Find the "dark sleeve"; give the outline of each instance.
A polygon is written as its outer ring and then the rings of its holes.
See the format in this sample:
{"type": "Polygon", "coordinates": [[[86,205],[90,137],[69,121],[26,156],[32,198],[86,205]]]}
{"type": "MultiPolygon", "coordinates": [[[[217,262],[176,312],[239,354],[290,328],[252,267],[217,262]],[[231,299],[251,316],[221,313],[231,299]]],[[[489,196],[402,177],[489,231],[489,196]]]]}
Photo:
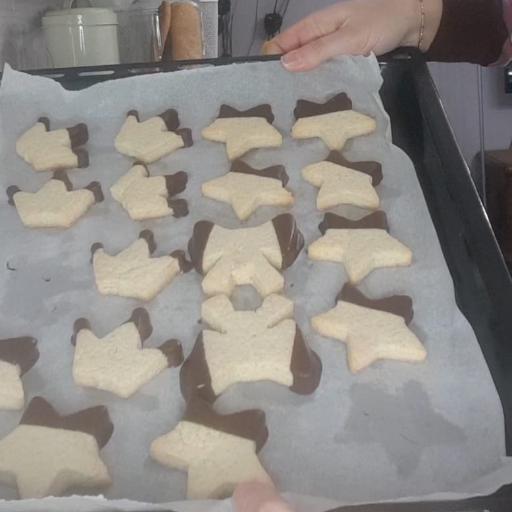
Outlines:
{"type": "Polygon", "coordinates": [[[462,61],[488,65],[496,62],[499,58],[508,35],[508,31],[503,18],[502,5],[501,0],[443,0],[443,12],[439,30],[429,50],[426,55],[429,60],[438,61],[458,62],[462,61]]]}

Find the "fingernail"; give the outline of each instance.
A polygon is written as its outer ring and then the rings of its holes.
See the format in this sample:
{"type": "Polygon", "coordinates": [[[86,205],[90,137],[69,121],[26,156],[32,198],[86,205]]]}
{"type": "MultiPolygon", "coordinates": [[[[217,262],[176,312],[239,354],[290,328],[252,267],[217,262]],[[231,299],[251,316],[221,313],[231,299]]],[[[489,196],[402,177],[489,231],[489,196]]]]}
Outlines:
{"type": "Polygon", "coordinates": [[[283,56],[281,60],[284,67],[289,70],[295,70],[300,68],[302,64],[302,60],[299,51],[293,51],[288,53],[283,56]]]}

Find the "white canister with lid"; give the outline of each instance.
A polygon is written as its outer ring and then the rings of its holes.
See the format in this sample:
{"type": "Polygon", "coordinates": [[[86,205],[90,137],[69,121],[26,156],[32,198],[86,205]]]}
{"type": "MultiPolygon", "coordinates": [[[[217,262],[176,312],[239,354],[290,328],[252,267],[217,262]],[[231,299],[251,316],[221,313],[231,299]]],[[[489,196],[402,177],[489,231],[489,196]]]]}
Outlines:
{"type": "Polygon", "coordinates": [[[41,19],[53,67],[57,68],[64,67],[93,66],[100,65],[119,64],[118,29],[117,15],[111,9],[95,8],[75,8],[56,11],[50,11],[41,19]]]}

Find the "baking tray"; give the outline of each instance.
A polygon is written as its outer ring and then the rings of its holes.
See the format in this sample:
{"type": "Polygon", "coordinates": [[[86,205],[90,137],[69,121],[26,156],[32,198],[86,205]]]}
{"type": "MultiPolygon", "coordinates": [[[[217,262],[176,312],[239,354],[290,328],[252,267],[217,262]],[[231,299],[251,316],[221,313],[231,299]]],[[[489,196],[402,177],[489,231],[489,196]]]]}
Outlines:
{"type": "MultiPolygon", "coordinates": [[[[382,58],[381,65],[384,81],[381,91],[383,104],[391,119],[393,142],[407,153],[413,162],[447,263],[453,279],[457,303],[474,330],[491,373],[503,407],[505,423],[506,453],[512,457],[512,280],[465,162],[460,152],[425,61],[417,50],[404,48],[382,58]]],[[[211,59],[164,64],[160,63],[40,70],[30,71],[31,74],[53,78],[69,90],[80,90],[103,81],[153,73],[174,72],[193,66],[217,66],[240,62],[272,60],[277,57],[244,57],[211,59]]],[[[335,512],[468,512],[486,510],[493,512],[510,512],[512,508],[512,485],[504,487],[491,496],[464,500],[420,503],[382,504],[341,507],[335,512]]]]}

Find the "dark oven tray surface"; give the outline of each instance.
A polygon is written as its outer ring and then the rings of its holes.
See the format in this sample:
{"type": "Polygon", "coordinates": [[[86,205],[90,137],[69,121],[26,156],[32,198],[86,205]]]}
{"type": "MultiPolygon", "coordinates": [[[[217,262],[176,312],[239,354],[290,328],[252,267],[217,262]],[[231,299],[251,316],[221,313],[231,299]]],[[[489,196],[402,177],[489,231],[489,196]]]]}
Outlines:
{"type": "MultiPolygon", "coordinates": [[[[418,52],[413,50],[400,50],[380,60],[384,81],[381,91],[381,98],[392,122],[393,142],[407,153],[413,162],[453,280],[458,305],[474,329],[500,397],[504,412],[507,455],[512,455],[512,281],[465,162],[457,146],[438,95],[425,62],[418,52]]],[[[30,71],[31,74],[46,76],[56,80],[69,90],[79,90],[103,81],[145,74],[178,71],[191,65],[216,66],[240,62],[273,60],[277,57],[211,59],[165,64],[157,63],[30,71]]],[[[465,500],[424,503],[384,504],[342,507],[335,512],[468,512],[488,510],[492,512],[510,512],[512,508],[512,485],[504,487],[491,496],[465,500]]]]}

